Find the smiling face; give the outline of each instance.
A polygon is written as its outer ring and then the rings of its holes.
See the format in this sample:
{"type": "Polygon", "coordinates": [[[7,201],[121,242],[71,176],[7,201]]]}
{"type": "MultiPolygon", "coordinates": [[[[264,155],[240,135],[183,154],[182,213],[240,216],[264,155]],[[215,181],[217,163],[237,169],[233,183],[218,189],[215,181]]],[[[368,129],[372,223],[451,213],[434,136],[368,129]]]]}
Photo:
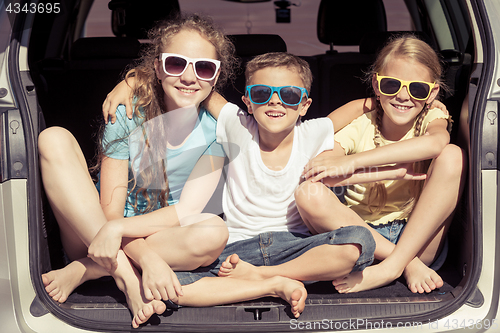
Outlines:
{"type": "MultiPolygon", "coordinates": [[[[188,67],[181,76],[172,76],[165,73],[162,65],[159,59],[155,59],[155,65],[156,75],[161,82],[165,95],[165,104],[168,111],[194,105],[197,109],[200,104],[210,93],[217,80],[219,74],[211,81],[200,80],[196,76],[193,68],[193,64],[189,64],[188,67]]],[[[170,38],[169,43],[162,51],[165,53],[172,53],[181,55],[191,58],[202,58],[217,59],[217,54],[214,45],[196,31],[190,30],[183,30],[170,38]]]]}
{"type": "MultiPolygon", "coordinates": [[[[438,85],[435,86],[427,100],[417,100],[411,97],[407,87],[403,87],[395,96],[388,96],[381,94],[378,88],[377,80],[373,76],[372,83],[376,95],[380,97],[380,103],[384,111],[384,115],[382,119],[382,134],[389,139],[393,138],[398,139],[403,136],[412,128],[414,121],[426,104],[430,104],[437,96],[439,89],[438,85]]],[[[380,75],[394,77],[402,80],[413,81],[423,81],[433,83],[434,81],[428,68],[421,63],[402,57],[397,57],[387,62],[387,65],[379,73],[380,75]]]]}
{"type": "MultiPolygon", "coordinates": [[[[258,124],[260,137],[270,135],[275,138],[278,135],[280,139],[291,133],[299,117],[305,115],[312,101],[304,96],[299,105],[293,106],[289,106],[283,103],[275,91],[270,100],[264,104],[253,104],[248,97],[244,96],[242,98],[247,107],[248,113],[252,113],[258,124]]],[[[279,86],[291,85],[301,87],[305,86],[296,70],[285,67],[266,67],[255,72],[248,83],[248,85],[260,84],[278,87],[279,86]]]]}

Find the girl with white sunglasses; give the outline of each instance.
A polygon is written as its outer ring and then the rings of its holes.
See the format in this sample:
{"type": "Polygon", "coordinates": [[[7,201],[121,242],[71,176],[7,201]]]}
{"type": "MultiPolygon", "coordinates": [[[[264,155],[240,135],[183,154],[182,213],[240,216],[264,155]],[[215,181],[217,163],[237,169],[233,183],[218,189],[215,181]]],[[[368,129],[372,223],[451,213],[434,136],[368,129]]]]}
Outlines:
{"type": "Polygon", "coordinates": [[[235,62],[234,45],[207,19],[196,14],[160,23],[150,31],[151,45],[138,64],[127,76],[133,76],[137,83],[134,90],[134,113],[131,119],[127,117],[123,106],[118,107],[116,123],[103,126],[98,159],[99,182],[94,185],[81,150],[73,135],[63,128],[50,127],[39,135],[39,149],[43,182],[49,200],[60,228],[63,246],[69,262],[64,268],[43,274],[42,279],[48,293],[55,301],[63,303],[77,286],[88,280],[111,275],[125,295],[133,317],[132,326],[137,327],[155,313],[163,313],[167,306],[161,300],[176,300],[184,293],[173,270],[190,270],[211,264],[219,255],[227,242],[228,232],[223,220],[218,215],[201,213],[217,187],[224,159],[222,147],[215,142],[215,120],[200,104],[216,86],[224,83],[230,75],[235,62]]]}

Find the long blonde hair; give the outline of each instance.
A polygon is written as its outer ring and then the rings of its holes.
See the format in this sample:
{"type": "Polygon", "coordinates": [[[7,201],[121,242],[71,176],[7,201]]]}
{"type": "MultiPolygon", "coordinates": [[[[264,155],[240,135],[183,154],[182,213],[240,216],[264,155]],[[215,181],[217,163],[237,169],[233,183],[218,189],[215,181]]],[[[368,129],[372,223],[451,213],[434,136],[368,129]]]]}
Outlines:
{"type": "MultiPolygon", "coordinates": [[[[166,165],[164,158],[166,154],[166,143],[162,146],[152,144],[143,124],[152,119],[166,112],[163,88],[156,75],[154,63],[169,44],[172,37],[184,30],[194,30],[214,45],[218,60],[221,60],[220,74],[214,89],[219,89],[229,80],[233,79],[233,71],[238,62],[235,56],[235,48],[231,41],[224,35],[223,31],[215,27],[211,18],[196,14],[178,15],[168,20],[160,22],[147,33],[151,42],[144,51],[136,66],[132,67],[125,76],[125,78],[135,77],[135,83],[133,91],[134,98],[134,113],[135,119],[139,119],[141,123],[142,135],[144,139],[143,151],[136,157],[130,156],[134,164],[134,158],[138,159],[141,165],[138,183],[137,175],[133,176],[129,173],[129,193],[135,192],[134,202],[130,202],[136,212],[145,213],[152,211],[160,207],[168,206],[169,191],[166,165]],[[145,209],[139,211],[137,204],[139,195],[143,197],[147,203],[145,209]],[[158,159],[165,152],[163,159],[158,159]]],[[[165,133],[166,129],[163,122],[159,121],[154,123],[154,133],[165,133]]],[[[100,143],[98,164],[106,151],[100,143]]],[[[129,137],[125,137],[114,141],[126,141],[129,137]]],[[[101,132],[105,132],[102,127],[101,132]]]]}
{"type": "MultiPolygon", "coordinates": [[[[432,80],[442,88],[446,89],[441,79],[442,75],[442,68],[440,59],[434,50],[426,43],[414,36],[409,34],[393,37],[379,53],[376,60],[367,75],[366,81],[372,82],[372,79],[375,73],[380,73],[393,58],[404,58],[422,64],[428,68],[432,80]]],[[[371,213],[376,214],[380,213],[385,206],[387,201],[387,191],[384,182],[376,182],[370,186],[368,194],[368,206],[371,213]]],[[[403,206],[403,211],[400,218],[403,219],[409,216],[419,198],[423,188],[424,180],[419,181],[411,181],[410,198],[403,206]]],[[[382,118],[384,115],[384,111],[377,97],[375,128],[374,135],[374,143],[376,148],[381,146],[381,134],[380,129],[382,125],[382,118]]],[[[427,114],[429,109],[427,102],[415,120],[414,127],[414,137],[422,136],[422,123],[427,114]]],[[[430,160],[418,161],[413,164],[413,170],[418,173],[426,173],[430,164],[430,160]]]]}

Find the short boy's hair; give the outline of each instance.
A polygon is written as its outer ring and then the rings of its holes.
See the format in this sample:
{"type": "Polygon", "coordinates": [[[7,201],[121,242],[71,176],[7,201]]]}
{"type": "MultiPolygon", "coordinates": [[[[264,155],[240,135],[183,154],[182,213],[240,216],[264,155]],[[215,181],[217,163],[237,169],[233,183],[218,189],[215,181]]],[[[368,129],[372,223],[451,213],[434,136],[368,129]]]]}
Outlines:
{"type": "Polygon", "coordinates": [[[292,54],[284,52],[272,52],[257,56],[247,63],[245,72],[246,84],[248,85],[254,73],[259,70],[270,67],[285,67],[296,70],[303,82],[305,88],[310,92],[313,78],[309,65],[306,61],[292,54]]]}

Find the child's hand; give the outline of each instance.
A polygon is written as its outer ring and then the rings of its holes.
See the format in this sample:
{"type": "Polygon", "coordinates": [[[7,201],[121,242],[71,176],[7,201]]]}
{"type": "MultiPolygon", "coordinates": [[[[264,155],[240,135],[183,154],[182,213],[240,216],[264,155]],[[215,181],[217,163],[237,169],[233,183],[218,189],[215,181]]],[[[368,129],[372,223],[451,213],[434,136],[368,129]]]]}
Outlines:
{"type": "Polygon", "coordinates": [[[438,100],[435,100],[431,103],[430,108],[437,108],[441,110],[446,114],[444,115],[449,115],[449,113],[446,107],[442,102],[438,100]]]}
{"type": "Polygon", "coordinates": [[[113,271],[118,267],[117,258],[118,252],[121,246],[122,238],[121,230],[119,222],[109,221],[101,228],[90,244],[88,250],[88,257],[89,257],[98,264],[103,267],[109,272],[113,271]]]}
{"type": "Polygon", "coordinates": [[[409,164],[400,164],[396,165],[393,167],[387,167],[393,169],[395,173],[395,175],[394,179],[397,180],[425,180],[427,176],[425,173],[415,173],[413,170],[412,164],[408,163],[409,164]]]}
{"type": "Polygon", "coordinates": [[[126,109],[126,113],[129,119],[132,119],[133,113],[132,103],[133,93],[133,87],[135,83],[135,77],[129,77],[118,84],[114,88],[107,96],[102,106],[103,114],[106,125],[108,122],[108,118],[111,118],[111,123],[114,123],[116,120],[116,110],[119,104],[125,105],[126,109]]]}
{"type": "Polygon", "coordinates": [[[336,178],[334,177],[346,178],[355,172],[356,168],[352,160],[351,155],[344,155],[340,156],[332,151],[325,151],[309,161],[309,162],[304,168],[302,175],[303,178],[312,182],[317,182],[327,177],[336,178]]]}
{"type": "Polygon", "coordinates": [[[145,298],[149,300],[170,300],[176,304],[178,301],[178,296],[182,296],[183,294],[181,285],[176,275],[169,265],[159,256],[155,252],[151,252],[141,264],[142,272],[142,280],[145,298]]]}

